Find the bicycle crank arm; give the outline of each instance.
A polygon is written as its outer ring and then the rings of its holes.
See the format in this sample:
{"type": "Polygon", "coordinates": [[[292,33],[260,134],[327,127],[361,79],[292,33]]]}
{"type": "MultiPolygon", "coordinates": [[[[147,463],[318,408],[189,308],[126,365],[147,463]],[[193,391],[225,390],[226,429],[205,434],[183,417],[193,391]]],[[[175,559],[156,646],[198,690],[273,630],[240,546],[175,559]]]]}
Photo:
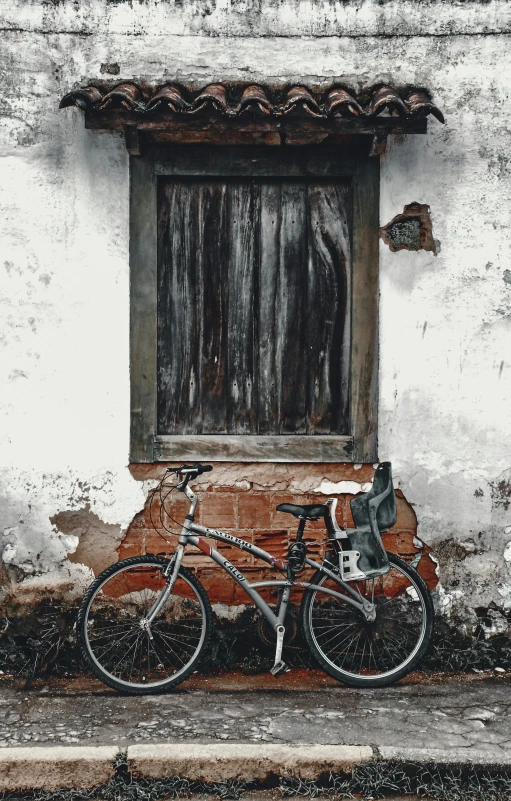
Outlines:
{"type": "Polygon", "coordinates": [[[277,638],[275,658],[275,662],[270,672],[273,676],[277,678],[285,672],[287,672],[291,669],[282,661],[282,654],[285,631],[285,627],[279,624],[276,628],[277,638]]]}

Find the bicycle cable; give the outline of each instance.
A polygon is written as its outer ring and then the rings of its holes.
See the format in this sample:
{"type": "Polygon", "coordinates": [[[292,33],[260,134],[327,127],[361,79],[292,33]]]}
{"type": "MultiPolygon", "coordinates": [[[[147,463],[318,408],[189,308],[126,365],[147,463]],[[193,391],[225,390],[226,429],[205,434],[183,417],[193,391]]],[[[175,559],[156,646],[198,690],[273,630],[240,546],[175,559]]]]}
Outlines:
{"type": "Polygon", "coordinates": [[[158,493],[160,504],[159,515],[161,527],[170,534],[175,536],[179,536],[179,532],[175,531],[168,527],[164,519],[164,514],[178,526],[183,525],[172,517],[165,505],[167,499],[173,492],[177,490],[177,484],[172,484],[163,497],[164,488],[166,490],[168,486],[164,484],[168,476],[166,472],[158,484],[150,493],[149,515],[151,524],[154,530],[166,544],[172,546],[172,544],[163,534],[153,518],[153,506],[155,497],[158,493]]]}
{"type": "MultiPolygon", "coordinates": [[[[173,530],[167,526],[164,520],[164,514],[178,526],[181,528],[182,524],[175,520],[169,512],[165,505],[168,497],[177,490],[179,484],[172,484],[164,496],[163,493],[167,488],[165,482],[169,475],[166,472],[158,484],[151,492],[152,496],[149,508],[150,521],[154,530],[165,543],[171,546],[173,545],[162,533],[153,518],[153,507],[154,497],[159,494],[160,505],[159,516],[161,526],[165,531],[174,536],[180,536],[180,532],[173,530]]],[[[287,578],[287,571],[283,568],[274,568],[276,572],[280,573],[287,578]]]]}

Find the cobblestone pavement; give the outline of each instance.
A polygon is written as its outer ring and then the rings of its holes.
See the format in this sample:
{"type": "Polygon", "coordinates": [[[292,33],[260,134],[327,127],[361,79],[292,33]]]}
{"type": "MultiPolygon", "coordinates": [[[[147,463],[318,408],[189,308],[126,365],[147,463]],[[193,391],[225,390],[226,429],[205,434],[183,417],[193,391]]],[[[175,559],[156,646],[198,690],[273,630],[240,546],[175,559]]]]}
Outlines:
{"type": "Polygon", "coordinates": [[[480,754],[511,756],[511,678],[483,676],[452,678],[413,676],[400,685],[380,690],[354,690],[343,687],[319,672],[294,671],[276,682],[272,677],[230,675],[223,677],[194,677],[177,690],[166,695],[139,697],[122,696],[89,678],[60,679],[29,685],[4,678],[0,683],[0,746],[64,744],[115,744],[121,747],[136,743],[163,742],[252,742],[346,744],[444,749],[474,749],[480,754]]]}

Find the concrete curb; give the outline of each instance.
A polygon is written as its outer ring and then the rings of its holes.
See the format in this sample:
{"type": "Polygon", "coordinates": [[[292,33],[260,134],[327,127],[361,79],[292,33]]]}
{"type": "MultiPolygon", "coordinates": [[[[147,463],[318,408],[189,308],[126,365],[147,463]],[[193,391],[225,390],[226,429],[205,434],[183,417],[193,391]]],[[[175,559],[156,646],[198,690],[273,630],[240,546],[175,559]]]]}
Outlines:
{"type": "Polygon", "coordinates": [[[406,763],[435,764],[446,765],[458,764],[467,765],[499,765],[506,766],[511,765],[511,753],[504,752],[496,746],[490,745],[481,745],[462,748],[451,748],[437,749],[413,747],[409,748],[388,746],[380,746],[378,750],[379,756],[386,761],[398,761],[406,763]]]}
{"type": "Polygon", "coordinates": [[[360,764],[373,758],[373,749],[368,746],[325,745],[215,744],[195,744],[134,745],[127,749],[128,769],[137,777],[158,778],[174,776],[214,783],[231,779],[246,781],[263,781],[272,776],[280,776],[290,773],[309,779],[315,779],[325,773],[350,772],[354,765],[360,764]]]}
{"type": "MultiPolygon", "coordinates": [[[[375,758],[417,764],[499,766],[511,766],[511,755],[489,746],[464,748],[441,749],[390,747],[373,748],[369,746],[327,745],[235,744],[231,743],[197,744],[165,744],[134,745],[127,748],[128,768],[136,778],[158,779],[174,776],[211,783],[233,780],[263,782],[267,779],[291,774],[313,780],[326,773],[350,773],[355,767],[375,758]]],[[[117,746],[36,746],[0,749],[0,792],[40,789],[50,791],[61,789],[86,789],[96,787],[115,777],[114,763],[121,751],[117,746]]]]}
{"type": "Polygon", "coordinates": [[[17,747],[0,750],[0,791],[9,791],[37,789],[52,790],[63,788],[82,789],[91,788],[105,783],[115,775],[114,761],[120,752],[116,746],[80,746],[72,747],[56,746],[54,747],[17,747]]]}

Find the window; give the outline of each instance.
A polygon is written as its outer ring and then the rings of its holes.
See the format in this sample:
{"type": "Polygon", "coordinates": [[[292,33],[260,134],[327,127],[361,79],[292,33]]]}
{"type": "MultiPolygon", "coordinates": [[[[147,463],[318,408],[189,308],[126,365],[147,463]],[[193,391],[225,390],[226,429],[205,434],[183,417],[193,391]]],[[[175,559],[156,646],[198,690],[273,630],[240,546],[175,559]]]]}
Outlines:
{"type": "Polygon", "coordinates": [[[132,462],[187,459],[250,461],[375,461],[376,453],[377,262],[378,244],[378,160],[344,152],[339,148],[249,148],[174,146],[170,150],[154,147],[145,155],[131,158],[131,330],[132,462]]]}

